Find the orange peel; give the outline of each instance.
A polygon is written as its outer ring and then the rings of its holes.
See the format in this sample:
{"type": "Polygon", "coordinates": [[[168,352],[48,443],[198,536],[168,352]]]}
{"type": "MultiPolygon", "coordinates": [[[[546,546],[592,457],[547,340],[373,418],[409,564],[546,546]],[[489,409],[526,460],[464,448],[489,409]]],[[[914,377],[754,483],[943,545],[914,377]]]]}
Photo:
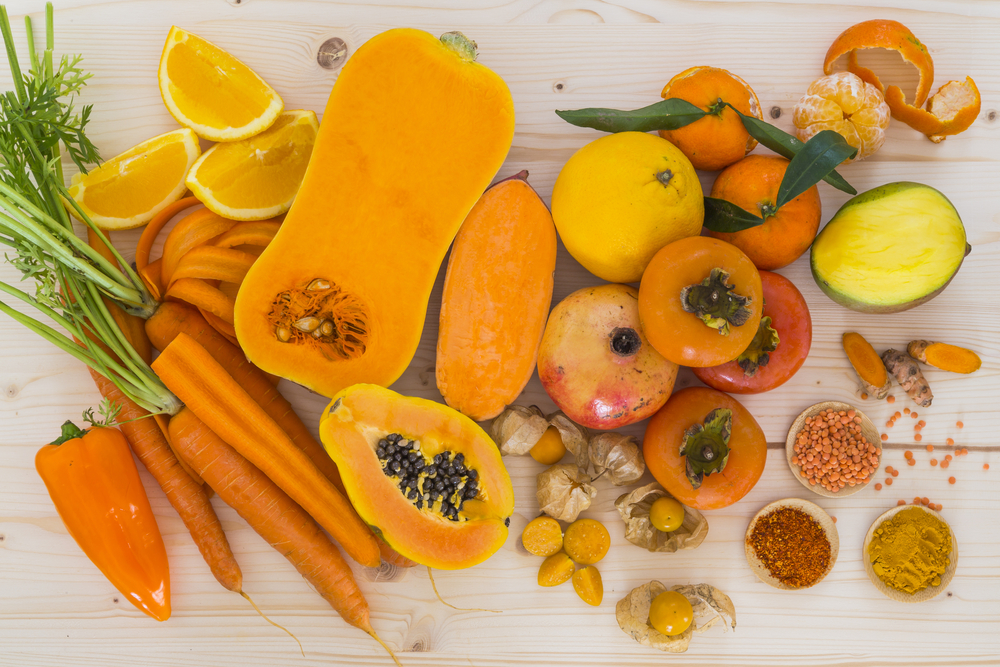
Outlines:
{"type": "Polygon", "coordinates": [[[933,63],[927,48],[908,28],[894,20],[874,19],[851,26],[838,36],[828,50],[824,63],[824,74],[831,74],[835,61],[847,54],[847,69],[883,92],[892,117],[925,134],[932,142],[939,143],[948,136],[960,133],[971,126],[981,109],[981,96],[972,78],[967,76],[964,82],[951,81],[940,88],[935,95],[927,100],[934,77],[933,63]],[[874,71],[858,64],[857,51],[872,48],[881,48],[896,51],[904,60],[917,68],[919,77],[913,103],[907,103],[903,91],[896,85],[884,86],[874,71]],[[922,108],[926,100],[926,109],[922,108]]]}
{"type": "Polygon", "coordinates": [[[969,128],[978,116],[981,109],[981,97],[978,89],[972,78],[967,76],[965,81],[951,81],[944,85],[928,101],[926,110],[906,104],[900,92],[889,89],[886,93],[886,102],[893,110],[893,116],[915,129],[925,134],[932,142],[939,143],[948,136],[957,134],[969,128]]]}
{"type": "MultiPolygon", "coordinates": [[[[858,65],[855,51],[875,48],[882,48],[898,52],[903,59],[918,68],[919,78],[913,104],[918,107],[923,105],[929,93],[934,77],[934,66],[926,46],[921,43],[906,26],[896,21],[881,19],[875,19],[856,24],[848,28],[838,36],[828,50],[824,62],[824,74],[830,75],[833,71],[833,65],[841,56],[848,54],[848,70],[877,87],[881,92],[886,93],[886,88],[872,70],[858,65]]],[[[898,86],[888,86],[894,88],[898,90],[898,86]]]]}

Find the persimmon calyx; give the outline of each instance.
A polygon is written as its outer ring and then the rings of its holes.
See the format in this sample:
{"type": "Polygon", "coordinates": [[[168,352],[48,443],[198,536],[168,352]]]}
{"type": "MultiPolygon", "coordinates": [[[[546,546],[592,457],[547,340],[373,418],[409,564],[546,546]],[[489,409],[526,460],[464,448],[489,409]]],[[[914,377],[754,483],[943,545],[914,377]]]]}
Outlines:
{"type": "Polygon", "coordinates": [[[780,341],[777,331],[771,327],[772,320],[769,315],[761,319],[757,333],[746,350],[738,356],[736,361],[747,377],[753,377],[760,367],[768,365],[769,360],[769,353],[775,351],[780,341]]]}
{"type": "Polygon", "coordinates": [[[715,329],[722,335],[728,335],[732,326],[741,326],[748,321],[752,313],[750,306],[752,298],[735,293],[735,285],[726,284],[730,274],[719,267],[712,269],[708,277],[700,283],[687,286],[682,289],[680,295],[683,311],[697,315],[708,327],[715,329]]]}
{"type": "Polygon", "coordinates": [[[732,429],[732,410],[725,408],[716,408],[708,413],[702,423],[696,423],[684,431],[684,437],[679,454],[686,459],[686,475],[695,490],[700,488],[704,476],[723,471],[726,465],[730,449],[728,445],[732,429]]]}

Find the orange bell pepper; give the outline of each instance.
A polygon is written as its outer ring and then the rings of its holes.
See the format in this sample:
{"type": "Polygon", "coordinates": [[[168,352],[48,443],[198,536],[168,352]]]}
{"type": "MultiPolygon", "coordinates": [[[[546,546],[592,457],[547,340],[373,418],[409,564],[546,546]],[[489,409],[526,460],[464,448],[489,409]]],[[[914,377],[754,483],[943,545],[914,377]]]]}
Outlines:
{"type": "Polygon", "coordinates": [[[39,450],[35,458],[35,467],[45,484],[58,512],[69,532],[83,551],[117,589],[139,609],[160,622],[168,619],[171,612],[168,562],[163,541],[126,439],[118,429],[98,427],[84,431],[68,421],[62,427],[63,436],[39,450]]]}

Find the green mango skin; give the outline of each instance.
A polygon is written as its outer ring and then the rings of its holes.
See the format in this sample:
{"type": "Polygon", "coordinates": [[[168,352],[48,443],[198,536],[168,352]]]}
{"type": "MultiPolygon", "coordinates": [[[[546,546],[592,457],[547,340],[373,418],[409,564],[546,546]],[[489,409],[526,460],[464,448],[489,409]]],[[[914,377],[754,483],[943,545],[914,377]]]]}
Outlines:
{"type": "MultiPolygon", "coordinates": [[[[944,194],[929,186],[912,182],[894,182],[864,192],[847,201],[821,231],[812,245],[810,263],[814,279],[822,291],[835,302],[849,309],[864,313],[883,314],[900,312],[922,305],[942,292],[950,282],[961,266],[963,257],[959,259],[954,269],[928,284],[927,293],[909,299],[879,303],[873,302],[858,294],[850,284],[837,284],[832,275],[832,267],[823,265],[824,257],[816,249],[823,246],[825,234],[827,242],[836,233],[844,231],[839,226],[852,224],[849,218],[864,212],[865,207],[872,208],[882,205],[886,198],[905,197],[908,191],[915,197],[924,198],[941,207],[942,218],[953,216],[961,230],[964,255],[968,255],[972,248],[965,242],[965,231],[956,209],[944,194]]],[[[903,220],[903,212],[898,215],[887,214],[883,211],[879,216],[880,227],[897,224],[903,220]]],[[[870,275],[865,278],[865,284],[871,288],[871,281],[878,281],[879,275],[870,275]]],[[[900,235],[901,244],[906,243],[908,237],[900,235]]],[[[887,284],[886,291],[891,293],[891,284],[887,284]]],[[[949,220],[945,224],[955,224],[949,220]]]]}

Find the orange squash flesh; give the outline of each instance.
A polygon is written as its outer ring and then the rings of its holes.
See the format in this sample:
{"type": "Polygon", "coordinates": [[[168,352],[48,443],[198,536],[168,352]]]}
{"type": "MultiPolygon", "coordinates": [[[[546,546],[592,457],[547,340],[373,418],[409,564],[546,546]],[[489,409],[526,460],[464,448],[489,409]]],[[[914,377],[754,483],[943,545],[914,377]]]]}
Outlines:
{"type": "Polygon", "coordinates": [[[456,238],[450,257],[443,291],[437,347],[436,376],[438,388],[448,405],[477,421],[494,418],[521,393],[534,371],[538,350],[551,302],[556,258],[556,233],[552,217],[544,203],[526,181],[527,171],[492,186],[473,208],[456,238]]]}
{"type": "Polygon", "coordinates": [[[240,344],[255,365],[330,397],[357,381],[389,385],[404,372],[418,346],[431,290],[443,257],[464,219],[504,161],[513,137],[514,111],[509,91],[500,77],[424,31],[394,28],[373,38],[359,48],[342,70],[330,95],[310,163],[295,201],[275,238],[249,272],[238,294],[234,324],[240,344]],[[289,333],[288,320],[306,315],[326,317],[333,325],[326,337],[289,333]],[[313,301],[308,286],[322,284],[329,299],[313,301]]]}
{"type": "Polygon", "coordinates": [[[336,395],[321,419],[320,434],[324,446],[337,465],[351,501],[360,516],[396,551],[404,557],[436,569],[460,569],[481,563],[503,545],[508,533],[507,521],[514,509],[513,487],[496,445],[475,422],[445,405],[424,399],[406,397],[378,386],[358,384],[346,389],[336,395]],[[479,493],[474,500],[467,500],[459,516],[465,520],[453,521],[425,508],[419,509],[403,495],[392,478],[385,475],[375,451],[379,441],[393,432],[419,442],[424,456],[431,457],[446,450],[464,453],[465,465],[479,472],[479,493]]]}

